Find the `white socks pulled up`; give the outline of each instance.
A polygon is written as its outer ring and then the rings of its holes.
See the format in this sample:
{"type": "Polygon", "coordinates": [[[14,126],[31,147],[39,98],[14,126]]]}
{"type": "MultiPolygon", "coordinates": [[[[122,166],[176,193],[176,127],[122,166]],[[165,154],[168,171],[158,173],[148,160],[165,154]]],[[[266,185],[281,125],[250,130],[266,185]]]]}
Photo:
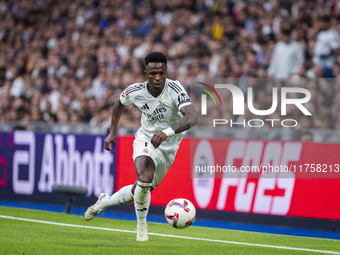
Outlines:
{"type": "Polygon", "coordinates": [[[137,184],[134,194],[134,200],[135,210],[137,218],[137,227],[147,226],[146,225],[146,218],[148,213],[151,197],[150,191],[152,186],[152,183],[145,183],[138,181],[137,184]]]}
{"type": "Polygon", "coordinates": [[[105,209],[109,207],[118,205],[123,204],[127,204],[133,201],[134,199],[131,189],[132,189],[133,185],[129,185],[122,187],[120,190],[115,193],[108,199],[102,201],[101,204],[101,209],[105,209]]]}

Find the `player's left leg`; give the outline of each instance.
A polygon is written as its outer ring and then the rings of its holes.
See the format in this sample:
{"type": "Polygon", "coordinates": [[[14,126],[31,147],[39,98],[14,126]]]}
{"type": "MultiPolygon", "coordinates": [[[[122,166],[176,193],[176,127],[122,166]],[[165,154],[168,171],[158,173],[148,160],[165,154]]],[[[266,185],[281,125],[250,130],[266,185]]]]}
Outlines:
{"type": "Polygon", "coordinates": [[[148,231],[146,219],[150,205],[151,197],[150,190],[151,192],[153,178],[155,169],[155,165],[151,157],[147,156],[138,156],[135,160],[135,167],[137,175],[137,181],[136,186],[134,192],[134,201],[135,209],[137,220],[137,236],[136,241],[148,241],[148,231]]]}
{"type": "Polygon", "coordinates": [[[96,217],[99,213],[103,211],[109,207],[129,203],[133,201],[133,192],[132,190],[134,185],[128,185],[123,187],[118,191],[111,196],[110,196],[106,193],[102,193],[100,194],[96,203],[90,207],[89,207],[85,213],[84,218],[87,221],[91,220],[96,217]]]}

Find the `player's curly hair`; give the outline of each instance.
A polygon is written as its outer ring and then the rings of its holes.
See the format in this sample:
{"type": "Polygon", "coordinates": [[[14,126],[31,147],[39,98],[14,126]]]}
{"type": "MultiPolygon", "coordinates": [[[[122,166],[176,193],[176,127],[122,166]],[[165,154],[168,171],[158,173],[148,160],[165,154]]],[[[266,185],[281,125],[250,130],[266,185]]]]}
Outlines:
{"type": "Polygon", "coordinates": [[[145,65],[148,65],[150,63],[165,63],[167,66],[167,57],[161,52],[153,52],[149,54],[145,57],[145,65]]]}

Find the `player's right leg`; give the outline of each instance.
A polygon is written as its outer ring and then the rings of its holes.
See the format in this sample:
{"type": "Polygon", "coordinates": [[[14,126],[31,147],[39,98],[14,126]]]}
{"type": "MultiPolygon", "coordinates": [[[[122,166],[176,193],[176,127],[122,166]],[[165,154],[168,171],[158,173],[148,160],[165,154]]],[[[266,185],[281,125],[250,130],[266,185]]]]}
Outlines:
{"type": "Polygon", "coordinates": [[[134,201],[135,211],[137,219],[137,234],[136,241],[148,241],[148,228],[146,220],[150,204],[151,197],[150,193],[152,186],[152,182],[154,174],[155,166],[153,160],[148,156],[140,156],[135,159],[135,166],[138,179],[136,187],[134,193],[134,201]]]}
{"type": "Polygon", "coordinates": [[[123,187],[118,191],[111,196],[111,197],[106,193],[102,193],[100,194],[96,203],[90,207],[89,207],[85,213],[84,218],[87,221],[91,220],[96,217],[99,213],[103,211],[109,207],[118,205],[122,204],[126,204],[132,202],[134,198],[133,196],[132,189],[133,185],[129,185],[123,187]]]}

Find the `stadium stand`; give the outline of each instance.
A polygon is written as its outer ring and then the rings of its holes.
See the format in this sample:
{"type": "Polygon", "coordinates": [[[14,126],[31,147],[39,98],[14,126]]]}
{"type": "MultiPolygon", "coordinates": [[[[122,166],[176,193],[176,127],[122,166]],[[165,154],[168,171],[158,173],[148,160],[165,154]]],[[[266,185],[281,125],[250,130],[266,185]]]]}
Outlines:
{"type": "MultiPolygon", "coordinates": [[[[180,80],[188,90],[193,81],[199,79],[238,78],[241,86],[248,86],[251,78],[263,79],[273,77],[270,68],[274,49],[281,40],[283,28],[290,27],[291,39],[303,50],[303,64],[284,76],[289,79],[297,78],[304,79],[303,86],[312,91],[312,97],[309,108],[314,118],[299,129],[311,129],[317,136],[325,130],[340,130],[340,92],[340,57],[338,53],[339,41],[333,43],[331,50],[317,48],[320,32],[325,20],[329,22],[329,29],[335,38],[339,38],[340,26],[340,7],[338,1],[328,0],[321,1],[299,0],[295,1],[261,0],[257,1],[247,0],[240,1],[210,0],[176,1],[128,0],[107,1],[89,0],[82,1],[74,0],[56,1],[50,0],[22,1],[10,0],[0,2],[0,115],[1,130],[36,128],[42,130],[54,126],[57,132],[69,132],[74,125],[86,124],[86,128],[79,128],[80,133],[92,128],[99,132],[105,132],[110,121],[111,105],[121,89],[138,80],[143,81],[143,59],[145,52],[162,51],[169,57],[169,78],[180,80]],[[327,63],[327,68],[320,63],[320,59],[331,58],[327,63]]],[[[140,112],[132,106],[127,108],[121,120],[122,126],[133,127],[138,126],[140,112]]],[[[271,98],[267,91],[260,86],[255,95],[262,98],[271,98]]],[[[302,130],[289,135],[289,139],[300,139],[302,130]]],[[[332,131],[328,141],[339,141],[332,131]]],[[[289,63],[282,61],[281,66],[289,63]]],[[[261,134],[254,138],[262,138],[261,134]]]]}

